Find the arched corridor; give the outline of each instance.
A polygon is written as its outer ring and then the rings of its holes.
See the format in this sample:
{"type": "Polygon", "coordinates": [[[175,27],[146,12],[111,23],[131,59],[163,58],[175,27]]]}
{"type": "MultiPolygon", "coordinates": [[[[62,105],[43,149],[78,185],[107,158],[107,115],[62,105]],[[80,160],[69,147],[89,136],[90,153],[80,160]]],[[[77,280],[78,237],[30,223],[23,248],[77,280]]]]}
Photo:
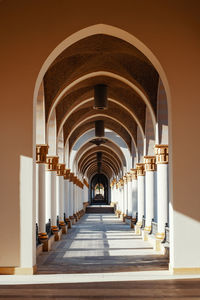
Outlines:
{"type": "MultiPolygon", "coordinates": [[[[73,231],[75,225],[85,212],[95,212],[104,213],[108,207],[96,207],[93,205],[111,205],[109,212],[113,211],[120,220],[129,226],[136,236],[142,236],[143,246],[137,255],[142,255],[142,248],[148,248],[151,239],[151,250],[164,254],[169,252],[169,231],[168,152],[168,119],[167,96],[159,73],[149,59],[134,45],[122,38],[117,34],[105,33],[109,26],[105,26],[105,32],[100,34],[97,25],[92,34],[84,36],[71,45],[67,46],[67,39],[65,49],[51,62],[43,77],[37,100],[36,124],[41,123],[36,128],[36,176],[37,188],[36,192],[37,252],[48,251],[52,248],[53,238],[57,241],[61,239],[61,235],[67,233],[67,228],[73,231]],[[45,144],[38,143],[41,137],[41,131],[45,134],[45,144]]],[[[87,219],[87,226],[98,226],[87,219]]],[[[72,252],[70,247],[66,252],[66,257],[72,252]]],[[[98,253],[109,251],[100,248],[98,253]]],[[[90,245],[84,253],[90,253],[90,245]]],[[[128,251],[124,245],[124,254],[128,251]]],[[[64,264],[60,256],[60,265],[64,264]]],[[[76,238],[70,244],[76,243],[76,238]]],[[[48,263],[52,258],[47,258],[48,263]]],[[[80,252],[80,261],[82,256],[80,252]]]]}
{"type": "Polygon", "coordinates": [[[89,299],[93,297],[96,283],[97,299],[104,297],[128,299],[136,295],[140,298],[181,297],[185,294],[189,298],[199,296],[200,253],[199,151],[200,147],[199,130],[199,12],[200,5],[198,0],[169,0],[162,3],[158,0],[94,1],[38,0],[20,1],[0,0],[1,64],[0,74],[1,90],[1,171],[0,175],[1,199],[0,221],[1,231],[0,256],[0,298],[22,297],[15,288],[9,292],[2,284],[19,283],[30,284],[29,288],[24,286],[24,298],[44,297],[49,298],[89,299]],[[176,280],[193,279],[190,287],[176,280]],[[163,279],[170,290],[166,291],[163,279]],[[56,284],[63,284],[60,291],[56,284]],[[39,283],[45,283],[39,291],[39,283]],[[151,278],[152,290],[149,283],[151,278]]]}

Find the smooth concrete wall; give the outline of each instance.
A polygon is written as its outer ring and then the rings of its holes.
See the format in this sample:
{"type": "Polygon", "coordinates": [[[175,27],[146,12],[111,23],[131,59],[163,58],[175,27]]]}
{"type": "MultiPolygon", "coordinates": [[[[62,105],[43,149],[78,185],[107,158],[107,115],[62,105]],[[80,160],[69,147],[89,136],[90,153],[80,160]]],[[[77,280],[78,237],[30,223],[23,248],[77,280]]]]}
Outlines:
{"type": "MultiPolygon", "coordinates": [[[[170,200],[175,211],[189,221],[189,228],[191,223],[191,229],[199,228],[200,217],[199,184],[199,158],[200,140],[198,136],[200,124],[199,114],[200,104],[199,73],[200,65],[199,12],[200,1],[169,0],[164,2],[159,0],[150,1],[146,0],[139,1],[129,0],[125,1],[103,0],[98,4],[94,1],[89,0],[79,2],[60,0],[59,4],[54,0],[32,1],[21,0],[19,1],[1,1],[0,5],[1,67],[0,71],[1,93],[1,108],[0,112],[1,136],[1,146],[0,150],[2,171],[0,177],[1,187],[1,207],[0,228],[7,228],[1,232],[0,259],[0,266],[19,265],[20,261],[20,208],[19,177],[20,155],[32,157],[33,153],[33,96],[35,84],[38,74],[45,60],[58,44],[75,32],[88,26],[101,23],[118,27],[128,32],[144,43],[146,47],[138,43],[159,70],[169,100],[170,152],[170,200]]],[[[175,226],[173,234],[177,239],[178,246],[177,251],[183,249],[187,243],[187,251],[182,252],[185,263],[189,267],[191,257],[190,252],[196,258],[200,250],[200,242],[190,234],[185,235],[181,226],[175,226]]],[[[170,260],[175,260],[177,256],[176,249],[170,260]]],[[[176,216],[172,214],[172,220],[176,216]]],[[[196,265],[200,265],[200,260],[196,265]]]]}

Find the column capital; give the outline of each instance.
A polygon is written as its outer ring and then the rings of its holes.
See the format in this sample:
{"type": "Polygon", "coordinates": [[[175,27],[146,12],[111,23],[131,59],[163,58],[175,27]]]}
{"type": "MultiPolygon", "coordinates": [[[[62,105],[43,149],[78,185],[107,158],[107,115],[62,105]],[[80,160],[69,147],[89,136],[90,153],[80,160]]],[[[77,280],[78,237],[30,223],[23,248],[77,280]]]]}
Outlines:
{"type": "Polygon", "coordinates": [[[46,157],[48,153],[48,148],[50,147],[46,144],[37,144],[36,147],[36,163],[46,163],[46,157]]]}
{"type": "Polygon", "coordinates": [[[116,183],[116,178],[114,178],[111,183],[110,186],[110,187],[114,187],[114,186],[116,183]]]}
{"type": "Polygon", "coordinates": [[[126,175],[127,179],[127,182],[132,182],[132,177],[130,172],[129,171],[126,175]]]}
{"type": "Polygon", "coordinates": [[[124,181],[121,177],[120,182],[120,187],[123,187],[124,185],[124,181]]]}
{"type": "Polygon", "coordinates": [[[130,175],[131,173],[132,180],[137,180],[137,169],[132,169],[134,168],[130,169],[130,175]]]}
{"type": "Polygon", "coordinates": [[[59,158],[58,156],[47,156],[46,160],[47,168],[48,171],[57,171],[57,166],[59,158]]]}
{"type": "Polygon", "coordinates": [[[65,164],[58,163],[57,166],[57,176],[64,176],[65,166],[65,164]]]}
{"type": "Polygon", "coordinates": [[[74,173],[72,172],[70,172],[69,177],[69,181],[72,182],[73,182],[74,173]]]}
{"type": "Polygon", "coordinates": [[[155,145],[155,149],[156,161],[157,164],[168,164],[168,145],[155,145]]]}
{"type": "Polygon", "coordinates": [[[123,183],[126,184],[127,184],[127,176],[125,174],[123,177],[123,183]]]}
{"type": "Polygon", "coordinates": [[[146,171],[156,171],[156,157],[154,156],[144,156],[145,170],[146,171]]]}
{"type": "Polygon", "coordinates": [[[78,180],[77,176],[73,176],[73,182],[76,186],[77,184],[77,178],[78,180]]]}
{"type": "Polygon", "coordinates": [[[83,183],[85,184],[88,189],[89,187],[89,185],[87,181],[85,180],[87,179],[83,179],[83,183]]]}
{"type": "Polygon", "coordinates": [[[64,180],[69,180],[70,176],[70,169],[64,169],[64,180]]]}
{"type": "Polygon", "coordinates": [[[144,163],[137,163],[136,166],[137,172],[137,176],[145,176],[145,170],[144,163]]]}

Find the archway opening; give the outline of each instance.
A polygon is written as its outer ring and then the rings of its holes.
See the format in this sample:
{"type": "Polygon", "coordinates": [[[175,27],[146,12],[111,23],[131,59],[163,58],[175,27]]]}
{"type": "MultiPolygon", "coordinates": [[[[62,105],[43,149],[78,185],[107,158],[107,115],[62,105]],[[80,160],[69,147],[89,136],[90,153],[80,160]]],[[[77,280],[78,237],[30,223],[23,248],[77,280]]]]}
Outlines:
{"type": "Polygon", "coordinates": [[[108,180],[104,174],[97,174],[92,177],[90,186],[91,192],[91,204],[95,204],[104,205],[108,204],[110,202],[108,196],[108,180]]]}

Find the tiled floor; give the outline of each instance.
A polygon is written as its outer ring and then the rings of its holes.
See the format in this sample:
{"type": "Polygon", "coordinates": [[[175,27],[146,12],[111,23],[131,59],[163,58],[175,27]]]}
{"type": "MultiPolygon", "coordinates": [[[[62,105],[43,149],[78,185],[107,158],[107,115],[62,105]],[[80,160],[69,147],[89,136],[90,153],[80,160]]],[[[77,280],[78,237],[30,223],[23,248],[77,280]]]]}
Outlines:
{"type": "Polygon", "coordinates": [[[173,275],[166,269],[168,264],[168,259],[155,253],[148,242],[143,242],[141,238],[135,235],[128,225],[123,223],[113,215],[103,214],[91,215],[85,215],[68,233],[61,241],[54,244],[53,250],[49,253],[44,253],[38,258],[39,270],[38,275],[22,276],[0,276],[0,299],[27,299],[71,299],[82,300],[92,299],[94,300],[107,299],[156,300],[154,299],[177,300],[183,299],[185,300],[200,299],[200,276],[196,275],[173,275]]]}
{"type": "Polygon", "coordinates": [[[67,273],[84,273],[115,272],[143,270],[159,270],[168,268],[168,259],[157,254],[149,243],[143,241],[141,237],[135,235],[128,225],[124,223],[113,214],[86,214],[80,221],[69,230],[67,235],[63,235],[62,240],[55,243],[51,252],[49,253],[42,253],[39,257],[37,262],[38,266],[38,274],[67,273]]]}

